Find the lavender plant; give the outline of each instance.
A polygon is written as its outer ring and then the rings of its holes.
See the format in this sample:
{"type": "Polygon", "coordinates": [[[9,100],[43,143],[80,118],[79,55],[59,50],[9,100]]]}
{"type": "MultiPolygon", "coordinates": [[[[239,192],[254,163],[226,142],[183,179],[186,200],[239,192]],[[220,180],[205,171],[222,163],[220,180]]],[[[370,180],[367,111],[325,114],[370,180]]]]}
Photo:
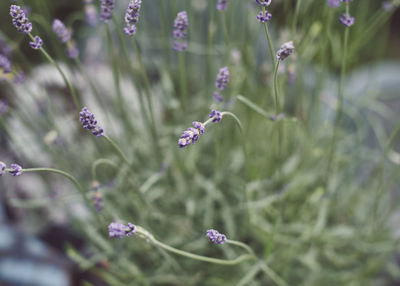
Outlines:
{"type": "MultiPolygon", "coordinates": [[[[400,280],[396,256],[398,249],[397,225],[398,153],[398,132],[400,128],[396,112],[399,65],[379,62],[393,45],[387,25],[398,5],[396,1],[379,5],[372,1],[278,1],[266,0],[236,1],[125,1],[71,1],[68,6],[74,13],[54,14],[62,4],[38,0],[31,3],[29,18],[20,6],[12,5],[8,22],[0,32],[0,191],[10,211],[18,210],[21,228],[39,232],[49,222],[56,222],[72,229],[84,242],[83,250],[68,246],[65,252],[80,268],[94,273],[111,285],[378,285],[400,280]],[[41,52],[49,65],[29,46],[41,52]],[[75,107],[69,105],[72,97],[75,107]]],[[[0,3],[1,11],[7,11],[9,3],[0,3]]]]}

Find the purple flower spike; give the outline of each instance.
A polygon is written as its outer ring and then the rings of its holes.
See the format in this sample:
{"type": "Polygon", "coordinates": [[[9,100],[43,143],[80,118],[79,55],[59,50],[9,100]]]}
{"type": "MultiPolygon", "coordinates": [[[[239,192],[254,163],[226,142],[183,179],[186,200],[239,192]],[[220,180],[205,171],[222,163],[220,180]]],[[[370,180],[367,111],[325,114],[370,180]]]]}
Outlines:
{"type": "Polygon", "coordinates": [[[180,137],[178,141],[179,148],[183,148],[193,144],[198,141],[200,134],[201,136],[204,132],[204,124],[200,122],[194,121],[196,122],[192,122],[193,128],[192,127],[187,129],[180,137]]]}
{"type": "Polygon", "coordinates": [[[96,26],[98,22],[97,16],[97,12],[96,7],[91,3],[94,1],[90,0],[85,0],[85,9],[84,7],[85,14],[85,18],[87,23],[91,26],[96,26]]]}
{"type": "Polygon", "coordinates": [[[3,176],[5,174],[6,164],[4,162],[0,161],[0,176],[3,176]]]}
{"type": "Polygon", "coordinates": [[[29,34],[31,32],[32,28],[32,24],[30,23],[23,10],[20,6],[16,5],[11,5],[10,8],[10,14],[12,18],[12,22],[17,31],[25,34],[29,34]]]}
{"type": "Polygon", "coordinates": [[[264,7],[266,7],[270,5],[272,1],[273,0],[256,0],[257,3],[264,7]]]}
{"type": "Polygon", "coordinates": [[[53,30],[57,35],[60,40],[64,43],[68,42],[71,38],[71,33],[66,27],[63,22],[58,19],[55,19],[52,26],[53,30]]]}
{"type": "Polygon", "coordinates": [[[138,22],[139,18],[139,14],[141,6],[142,1],[140,0],[131,0],[129,3],[125,16],[126,27],[124,29],[125,34],[132,36],[136,33],[136,23],[138,22]]]}
{"type": "Polygon", "coordinates": [[[206,235],[210,242],[212,242],[216,244],[224,244],[227,238],[226,237],[224,234],[220,234],[217,230],[211,229],[209,231],[208,229],[206,235]]]}
{"type": "Polygon", "coordinates": [[[76,42],[72,40],[70,41],[68,41],[66,45],[67,47],[67,56],[72,59],[78,58],[79,54],[79,50],[76,45],[76,42]]]}
{"type": "Polygon", "coordinates": [[[213,99],[217,102],[222,102],[223,100],[223,96],[219,94],[219,93],[215,91],[213,94],[213,99]]]}
{"type": "Polygon", "coordinates": [[[340,6],[341,2],[340,0],[327,0],[327,5],[332,8],[336,8],[340,6]]]}
{"type": "Polygon", "coordinates": [[[277,58],[277,59],[282,61],[287,58],[290,54],[292,54],[295,48],[293,44],[293,41],[289,41],[289,42],[284,43],[280,48],[276,54],[277,58]]]}
{"type": "Polygon", "coordinates": [[[103,208],[103,199],[101,194],[99,190],[95,190],[92,198],[94,206],[97,211],[97,212],[101,212],[103,208]]]}
{"type": "Polygon", "coordinates": [[[0,68],[4,69],[3,70],[3,73],[11,73],[12,71],[12,65],[8,58],[5,56],[1,54],[0,55],[0,68]]]}
{"type": "Polygon", "coordinates": [[[94,114],[89,111],[85,106],[80,113],[80,120],[82,124],[83,128],[87,129],[91,131],[93,135],[99,137],[104,135],[104,131],[101,126],[99,126],[97,121],[95,118],[94,114]]]}
{"type": "Polygon", "coordinates": [[[229,81],[230,75],[229,70],[227,66],[226,66],[222,68],[218,72],[215,84],[218,89],[223,90],[225,89],[229,81]]]}
{"type": "Polygon", "coordinates": [[[114,9],[115,1],[116,0],[102,0],[101,5],[101,14],[100,18],[102,22],[107,23],[110,21],[111,17],[112,10],[114,9]]]}
{"type": "Polygon", "coordinates": [[[34,39],[34,41],[30,41],[29,43],[30,47],[37,50],[38,49],[40,49],[43,44],[43,43],[42,39],[38,36],[35,36],[34,39]]]}
{"type": "Polygon", "coordinates": [[[22,173],[22,167],[20,165],[16,164],[11,164],[10,171],[9,169],[9,174],[11,174],[13,176],[20,176],[22,173]]]}
{"type": "Polygon", "coordinates": [[[174,26],[173,35],[175,39],[174,44],[174,49],[178,51],[183,51],[187,48],[187,44],[185,41],[181,41],[186,37],[189,23],[188,21],[187,12],[183,11],[178,13],[176,18],[174,22],[174,26]]]}
{"type": "Polygon", "coordinates": [[[124,235],[128,237],[130,236],[136,232],[136,228],[134,224],[130,223],[129,222],[127,227],[126,225],[120,223],[112,222],[109,226],[109,237],[114,238],[123,238],[124,235]]]}
{"type": "Polygon", "coordinates": [[[353,25],[355,21],[355,18],[350,16],[349,14],[342,14],[342,15],[339,20],[340,20],[341,23],[346,26],[349,27],[353,25]]]}
{"type": "Polygon", "coordinates": [[[267,11],[263,12],[264,11],[260,11],[257,15],[257,20],[263,23],[266,23],[267,22],[272,18],[272,14],[267,11]]]}
{"type": "Polygon", "coordinates": [[[218,124],[221,120],[222,119],[221,112],[213,109],[209,115],[209,118],[215,118],[211,121],[218,124]]]}
{"type": "Polygon", "coordinates": [[[220,11],[223,11],[227,9],[227,5],[229,1],[230,0],[218,0],[218,2],[216,6],[216,9],[220,11]]]}

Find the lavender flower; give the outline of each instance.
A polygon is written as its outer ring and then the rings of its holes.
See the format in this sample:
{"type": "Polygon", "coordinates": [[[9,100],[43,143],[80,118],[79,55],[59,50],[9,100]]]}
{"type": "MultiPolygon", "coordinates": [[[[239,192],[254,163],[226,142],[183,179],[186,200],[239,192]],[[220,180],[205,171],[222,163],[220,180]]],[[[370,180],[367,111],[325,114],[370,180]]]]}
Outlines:
{"type": "Polygon", "coordinates": [[[257,15],[257,20],[263,23],[265,23],[269,21],[272,17],[272,14],[267,11],[263,12],[265,11],[260,11],[257,15]]]}
{"type": "Polygon", "coordinates": [[[221,112],[213,109],[209,115],[209,118],[213,118],[212,122],[217,123],[219,123],[221,120],[222,119],[221,112]]]}
{"type": "Polygon", "coordinates": [[[98,22],[97,17],[97,12],[96,7],[91,3],[94,1],[90,0],[85,0],[85,8],[84,6],[85,16],[86,22],[91,26],[96,26],[98,22]]]}
{"type": "Polygon", "coordinates": [[[211,229],[209,231],[208,229],[206,235],[210,242],[212,242],[216,244],[224,244],[226,240],[226,236],[224,234],[220,234],[217,230],[211,229]]]}
{"type": "Polygon", "coordinates": [[[213,94],[213,99],[217,102],[222,102],[223,100],[223,96],[219,94],[219,93],[215,91],[213,94]]]}
{"type": "Polygon", "coordinates": [[[193,127],[195,128],[188,128],[180,137],[178,141],[179,148],[183,148],[188,146],[191,144],[193,144],[198,141],[200,135],[204,134],[204,129],[205,127],[203,123],[195,121],[196,122],[192,122],[193,127]]]}
{"type": "Polygon", "coordinates": [[[12,47],[8,44],[7,44],[5,40],[0,36],[0,53],[6,56],[8,56],[12,51],[12,47]]]}
{"type": "Polygon", "coordinates": [[[128,223],[128,226],[125,225],[120,223],[113,222],[108,226],[109,232],[109,237],[114,238],[123,238],[124,234],[125,235],[128,237],[135,233],[136,231],[136,227],[132,223],[128,223]]]}
{"type": "Polygon", "coordinates": [[[66,43],[67,48],[67,56],[72,59],[74,59],[78,57],[79,55],[79,50],[76,45],[76,42],[72,40],[71,40],[66,43]]]}
{"type": "Polygon", "coordinates": [[[32,48],[38,50],[36,49],[40,49],[43,43],[42,39],[38,36],[35,36],[33,41],[30,41],[29,44],[31,47],[32,48]]]}
{"type": "Polygon", "coordinates": [[[136,33],[136,23],[138,22],[139,18],[139,14],[141,6],[142,1],[140,0],[131,0],[129,3],[125,16],[126,27],[124,29],[125,34],[132,36],[136,33]]]}
{"type": "Polygon", "coordinates": [[[291,41],[284,43],[276,53],[277,59],[282,61],[287,58],[290,54],[292,54],[295,48],[292,41],[291,41]]]}
{"type": "Polygon", "coordinates": [[[57,35],[60,40],[64,43],[68,42],[71,38],[71,33],[66,27],[62,21],[58,19],[55,19],[52,26],[53,30],[57,35]]]}
{"type": "Polygon", "coordinates": [[[94,114],[89,111],[85,106],[80,113],[80,120],[82,124],[83,128],[87,129],[91,131],[93,135],[99,137],[104,135],[104,131],[101,126],[99,126],[97,121],[95,118],[94,114]]]}
{"type": "Polygon", "coordinates": [[[352,0],[340,0],[340,1],[345,3],[348,2],[352,2],[352,0]]]}
{"type": "Polygon", "coordinates": [[[227,66],[226,66],[222,68],[218,72],[215,84],[218,89],[223,90],[225,89],[229,81],[230,75],[229,70],[227,66]]]}
{"type": "Polygon", "coordinates": [[[111,18],[111,14],[113,9],[114,9],[115,0],[102,0],[101,5],[101,14],[100,18],[104,23],[108,23],[111,18]]]}
{"type": "Polygon", "coordinates": [[[284,118],[284,113],[279,113],[277,117],[275,114],[270,115],[270,119],[273,121],[277,120],[276,121],[280,120],[284,118]]]}
{"type": "Polygon", "coordinates": [[[13,176],[20,176],[22,173],[22,167],[20,165],[16,164],[11,164],[10,171],[9,169],[9,174],[11,174],[13,176]]]}
{"type": "Polygon", "coordinates": [[[341,23],[346,26],[349,27],[353,25],[355,21],[355,18],[350,16],[349,14],[342,14],[342,15],[339,20],[340,20],[341,23]]]}
{"type": "Polygon", "coordinates": [[[95,209],[99,212],[101,212],[103,208],[103,199],[101,194],[100,191],[96,190],[95,190],[92,198],[95,209]]]}
{"type": "Polygon", "coordinates": [[[256,0],[257,3],[264,7],[266,7],[270,5],[272,0],[256,0]]]}
{"type": "Polygon", "coordinates": [[[0,161],[0,176],[3,176],[5,174],[6,164],[4,162],[0,161]]]}
{"type": "Polygon", "coordinates": [[[2,99],[0,99],[0,114],[5,113],[8,109],[9,105],[8,105],[7,101],[6,101],[2,99]]]}
{"type": "Polygon", "coordinates": [[[30,23],[23,10],[20,6],[16,5],[11,5],[10,8],[10,14],[12,18],[12,22],[17,31],[23,33],[28,34],[31,32],[32,28],[32,24],[30,23]]]}
{"type": "Polygon", "coordinates": [[[216,9],[220,11],[226,10],[227,9],[227,5],[229,1],[230,0],[218,0],[218,2],[216,6],[216,9]]]}
{"type": "Polygon", "coordinates": [[[332,8],[336,8],[340,6],[341,2],[341,0],[327,0],[327,5],[332,8]]]}
{"type": "Polygon", "coordinates": [[[25,80],[25,75],[23,71],[21,71],[17,73],[14,78],[13,81],[16,84],[20,84],[24,82],[25,80]]]}
{"type": "Polygon", "coordinates": [[[188,25],[189,25],[186,11],[183,11],[178,13],[176,18],[174,22],[174,28],[173,35],[175,39],[174,45],[174,49],[178,51],[184,51],[187,47],[187,43],[185,42],[180,42],[177,40],[183,40],[184,36],[185,38],[187,34],[188,25]]]}
{"type": "Polygon", "coordinates": [[[8,73],[12,72],[12,65],[8,58],[5,56],[1,54],[0,55],[0,68],[4,69],[3,70],[3,73],[8,73]]]}

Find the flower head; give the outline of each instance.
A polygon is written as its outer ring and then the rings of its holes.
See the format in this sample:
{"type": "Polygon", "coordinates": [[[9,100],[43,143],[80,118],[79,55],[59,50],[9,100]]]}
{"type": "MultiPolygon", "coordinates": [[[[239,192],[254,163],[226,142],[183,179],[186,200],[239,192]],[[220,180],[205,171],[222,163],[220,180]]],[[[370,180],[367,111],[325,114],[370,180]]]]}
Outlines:
{"type": "Polygon", "coordinates": [[[30,41],[29,43],[30,47],[37,50],[38,49],[40,49],[43,43],[42,39],[38,36],[35,36],[33,41],[30,41]]]}
{"type": "Polygon", "coordinates": [[[0,36],[0,53],[6,56],[7,56],[11,53],[13,48],[0,36]]]}
{"type": "Polygon", "coordinates": [[[66,45],[67,49],[67,56],[72,59],[74,59],[78,57],[79,55],[79,49],[78,49],[75,41],[71,40],[69,41],[68,41],[66,45]]]}
{"type": "Polygon", "coordinates": [[[217,102],[222,102],[223,100],[223,96],[219,94],[219,93],[215,91],[213,94],[213,99],[217,102]]]}
{"type": "Polygon", "coordinates": [[[80,113],[80,120],[82,124],[83,128],[90,130],[92,133],[94,135],[98,137],[104,135],[104,131],[101,126],[99,126],[97,121],[95,118],[94,114],[89,111],[85,106],[80,113]]]}
{"type": "Polygon", "coordinates": [[[216,230],[212,229],[209,230],[208,229],[206,235],[210,242],[212,242],[216,244],[224,244],[226,240],[226,236],[225,235],[220,233],[216,230]]]}
{"type": "Polygon", "coordinates": [[[114,9],[115,1],[116,0],[102,0],[101,5],[101,13],[100,18],[102,22],[107,23],[110,21],[111,17],[112,10],[114,9]]]}
{"type": "Polygon", "coordinates": [[[287,58],[290,54],[292,54],[295,48],[293,44],[293,41],[289,41],[289,42],[284,43],[276,53],[277,59],[282,61],[287,58]]]}
{"type": "Polygon", "coordinates": [[[196,122],[192,122],[192,124],[194,128],[191,127],[186,130],[180,137],[178,141],[179,148],[183,148],[188,146],[191,144],[193,144],[198,141],[200,134],[201,136],[204,132],[204,128],[205,128],[203,123],[195,121],[196,122]]]}
{"type": "Polygon", "coordinates": [[[187,44],[186,42],[178,41],[179,40],[184,40],[182,39],[186,37],[189,23],[188,21],[187,12],[183,11],[178,13],[176,18],[174,22],[174,26],[173,35],[175,39],[174,45],[174,49],[178,51],[183,51],[187,48],[187,44]]]}
{"type": "Polygon", "coordinates": [[[53,30],[57,35],[60,40],[64,43],[68,42],[71,38],[71,33],[66,27],[62,21],[58,19],[55,19],[52,26],[53,30]]]}
{"type": "Polygon", "coordinates": [[[125,34],[132,36],[136,33],[136,23],[138,22],[139,18],[139,14],[141,6],[141,0],[131,0],[129,3],[125,16],[126,27],[124,29],[125,34]]]}
{"type": "Polygon", "coordinates": [[[222,68],[218,72],[215,84],[218,89],[223,90],[225,89],[229,81],[230,75],[229,70],[227,66],[226,66],[222,68]]]}
{"type": "Polygon", "coordinates": [[[9,173],[10,174],[13,176],[20,176],[22,173],[22,167],[20,165],[16,164],[11,164],[10,168],[9,173]]]}
{"type": "Polygon", "coordinates": [[[267,11],[263,12],[265,11],[260,11],[257,15],[257,20],[263,23],[265,23],[269,21],[272,17],[272,14],[267,11]]]}
{"type": "Polygon", "coordinates": [[[99,212],[101,212],[103,208],[103,199],[101,194],[99,190],[95,190],[92,198],[95,209],[99,212]]]}
{"type": "Polygon", "coordinates": [[[85,0],[85,5],[84,9],[86,22],[91,26],[96,26],[98,22],[97,16],[97,12],[96,7],[92,4],[92,0],[85,0]]]}
{"type": "Polygon", "coordinates": [[[272,1],[273,0],[256,0],[257,3],[264,7],[266,7],[270,5],[272,1]]]}
{"type": "Polygon", "coordinates": [[[230,0],[218,0],[218,2],[216,6],[216,9],[220,11],[226,10],[227,9],[227,5],[229,1],[230,0]]]}
{"type": "Polygon", "coordinates": [[[3,73],[11,73],[12,71],[12,65],[8,58],[4,55],[0,54],[0,68],[4,69],[3,70],[3,73]]]}
{"type": "Polygon", "coordinates": [[[10,14],[12,18],[12,22],[14,26],[18,31],[19,32],[23,33],[28,34],[30,33],[32,29],[32,25],[29,21],[25,14],[25,13],[21,7],[17,5],[11,5],[10,8],[10,14]]]}
{"type": "Polygon", "coordinates": [[[212,122],[217,123],[219,123],[221,121],[222,117],[221,112],[213,109],[209,115],[209,118],[213,118],[212,122]]]}
{"type": "Polygon", "coordinates": [[[0,176],[4,175],[5,174],[6,164],[4,162],[0,161],[0,176]]]}
{"type": "Polygon", "coordinates": [[[327,4],[329,7],[336,8],[340,6],[341,2],[341,0],[327,0],[327,4]]]}
{"type": "Polygon", "coordinates": [[[127,226],[123,224],[115,222],[111,222],[108,227],[109,231],[109,237],[114,238],[123,238],[124,234],[125,235],[128,237],[135,233],[136,231],[136,226],[129,222],[127,226]]]}
{"type": "Polygon", "coordinates": [[[342,14],[342,15],[339,20],[340,20],[341,23],[346,26],[349,27],[353,25],[355,21],[355,18],[350,16],[349,14],[342,14]]]}

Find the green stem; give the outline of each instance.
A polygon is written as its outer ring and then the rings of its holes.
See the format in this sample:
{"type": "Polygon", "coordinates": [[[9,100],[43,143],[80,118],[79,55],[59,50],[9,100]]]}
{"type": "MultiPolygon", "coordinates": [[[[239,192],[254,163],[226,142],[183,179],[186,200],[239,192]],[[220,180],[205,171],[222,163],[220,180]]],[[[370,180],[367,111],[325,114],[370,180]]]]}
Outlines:
{"type": "Polygon", "coordinates": [[[279,116],[278,115],[280,112],[279,96],[278,93],[278,79],[277,79],[279,64],[280,64],[280,60],[278,59],[275,67],[274,74],[274,85],[275,103],[275,116],[279,116]]]}
{"type": "Polygon", "coordinates": [[[187,79],[186,80],[185,61],[185,54],[182,52],[178,52],[179,69],[180,79],[180,83],[181,101],[182,109],[185,115],[186,112],[187,106],[187,87],[186,83],[187,79]]]}
{"type": "Polygon", "coordinates": [[[300,10],[301,0],[297,0],[295,9],[295,13],[293,19],[292,25],[292,29],[291,34],[292,32],[291,38],[294,39],[295,31],[296,31],[296,27],[298,20],[298,15],[300,10]]]}
{"type": "Polygon", "coordinates": [[[118,154],[129,167],[131,167],[131,164],[125,155],[120,148],[111,138],[106,135],[103,135],[103,136],[113,147],[117,152],[118,154]]]}
{"type": "MultiPolygon", "coordinates": [[[[328,179],[330,175],[332,168],[333,160],[335,156],[337,145],[337,140],[339,128],[341,120],[343,113],[343,98],[344,82],[346,71],[347,50],[349,33],[349,27],[345,27],[344,39],[343,56],[341,66],[341,71],[339,85],[338,95],[337,110],[337,114],[334,127],[334,131],[333,133],[331,147],[328,159],[328,166],[326,176],[326,186],[328,186],[328,179]]],[[[346,2],[346,13],[348,13],[348,2],[346,2]]]]}
{"type": "Polygon", "coordinates": [[[226,242],[228,244],[235,245],[240,247],[246,250],[250,255],[255,256],[255,254],[253,250],[246,244],[239,241],[231,240],[227,239],[226,242]]]}
{"type": "Polygon", "coordinates": [[[249,260],[255,259],[256,258],[252,255],[242,255],[236,258],[231,260],[220,259],[199,255],[177,249],[154,239],[150,241],[155,245],[175,254],[196,260],[217,264],[224,265],[233,265],[238,264],[244,261],[249,260]]]}
{"type": "Polygon", "coordinates": [[[260,266],[263,271],[269,276],[271,280],[275,282],[278,286],[288,286],[288,284],[281,278],[271,269],[264,263],[263,262],[260,266]]]}
{"type": "MultiPolygon", "coordinates": [[[[60,67],[57,63],[57,62],[53,60],[51,56],[47,53],[43,47],[40,47],[40,50],[50,63],[53,64],[61,75],[63,79],[71,94],[75,106],[79,111],[80,107],[80,103],[78,99],[74,89],[64,73],[60,67]]],[[[30,37],[33,42],[34,40],[34,38],[30,32],[28,35],[30,37]]]]}
{"type": "MultiPolygon", "coordinates": [[[[267,23],[264,23],[264,28],[268,43],[269,49],[271,60],[273,64],[274,67],[275,65],[275,53],[271,39],[267,23]]],[[[265,7],[262,8],[263,13],[265,13],[265,7]]]]}
{"type": "Polygon", "coordinates": [[[108,159],[102,158],[95,160],[92,165],[92,174],[93,180],[96,180],[97,178],[97,167],[101,165],[107,165],[111,166],[115,168],[119,168],[117,164],[116,164],[112,161],[108,159]]]}

